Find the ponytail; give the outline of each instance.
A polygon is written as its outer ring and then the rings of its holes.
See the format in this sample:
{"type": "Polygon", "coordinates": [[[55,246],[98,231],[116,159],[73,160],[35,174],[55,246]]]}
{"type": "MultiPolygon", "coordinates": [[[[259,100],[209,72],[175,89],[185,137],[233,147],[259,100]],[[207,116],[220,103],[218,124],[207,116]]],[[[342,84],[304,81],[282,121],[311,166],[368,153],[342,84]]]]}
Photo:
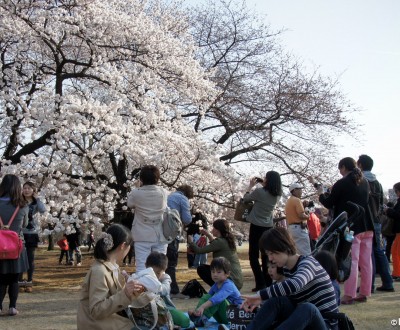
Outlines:
{"type": "Polygon", "coordinates": [[[107,231],[102,233],[96,243],[94,250],[94,257],[97,259],[107,261],[108,259],[108,254],[113,251],[124,242],[129,246],[132,242],[132,236],[128,228],[120,224],[112,224],[107,230],[107,231]]]}

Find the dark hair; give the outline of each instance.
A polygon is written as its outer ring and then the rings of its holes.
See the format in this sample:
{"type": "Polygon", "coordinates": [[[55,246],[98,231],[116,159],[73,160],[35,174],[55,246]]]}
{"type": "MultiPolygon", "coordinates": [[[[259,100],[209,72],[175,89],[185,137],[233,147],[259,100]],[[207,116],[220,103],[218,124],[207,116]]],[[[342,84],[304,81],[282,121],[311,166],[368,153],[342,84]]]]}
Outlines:
{"type": "Polygon", "coordinates": [[[231,272],[231,265],[229,261],[224,257],[216,257],[218,258],[214,258],[211,262],[210,267],[211,270],[222,270],[227,274],[231,272]]]}
{"type": "Polygon", "coordinates": [[[159,168],[153,165],[146,165],[141,168],[140,173],[140,179],[143,185],[152,185],[157,184],[160,178],[160,173],[159,168]]]}
{"type": "Polygon", "coordinates": [[[396,191],[400,191],[400,182],[397,183],[393,185],[393,189],[396,191]]]}
{"type": "Polygon", "coordinates": [[[296,247],[294,242],[287,229],[281,227],[277,227],[269,230],[263,233],[260,239],[259,245],[263,252],[269,251],[270,252],[281,252],[286,253],[289,255],[295,255],[297,251],[296,252],[296,247]]]}
{"type": "MultiPolygon", "coordinates": [[[[26,185],[32,188],[33,190],[34,195],[37,191],[37,188],[35,184],[36,183],[34,183],[30,181],[26,181],[23,185],[24,188],[26,185]]],[[[36,198],[33,196],[32,195],[33,204],[34,204],[38,203],[36,202],[36,198]]],[[[24,195],[23,194],[23,198],[26,200],[24,195]]]]}
{"type": "Polygon", "coordinates": [[[132,235],[128,228],[120,224],[113,224],[107,229],[106,233],[111,235],[113,243],[112,248],[107,249],[105,241],[105,238],[100,238],[96,243],[94,250],[94,257],[97,259],[104,260],[104,261],[108,260],[108,253],[113,251],[124,242],[125,242],[129,247],[133,240],[132,235]]]}
{"type": "Polygon", "coordinates": [[[354,159],[350,157],[345,157],[339,161],[338,167],[339,169],[343,166],[349,171],[351,171],[350,176],[353,182],[357,185],[359,185],[363,177],[361,170],[357,168],[356,163],[354,159]]]}
{"type": "Polygon", "coordinates": [[[330,252],[325,250],[322,250],[317,253],[314,257],[320,264],[325,270],[329,276],[331,280],[336,280],[338,277],[338,269],[336,259],[334,255],[330,252]]]}
{"type": "Polygon", "coordinates": [[[160,252],[156,251],[152,251],[147,258],[145,264],[146,267],[155,267],[159,268],[163,270],[166,270],[168,266],[168,257],[164,254],[160,252]]]}
{"type": "Polygon", "coordinates": [[[363,154],[364,155],[360,155],[357,162],[358,165],[361,165],[363,171],[371,171],[373,167],[374,163],[372,158],[370,156],[363,154]]]}
{"type": "Polygon", "coordinates": [[[264,189],[274,196],[281,196],[282,194],[282,187],[280,175],[278,172],[274,171],[269,171],[266,173],[264,189]]]}
{"type": "Polygon", "coordinates": [[[277,274],[282,275],[284,275],[283,268],[284,267],[278,267],[276,264],[269,261],[267,263],[267,267],[269,267],[271,265],[275,266],[277,270],[277,274]]]}
{"type": "Polygon", "coordinates": [[[191,186],[187,185],[181,185],[175,190],[182,192],[188,199],[192,199],[194,197],[193,188],[191,186]]]}
{"type": "Polygon", "coordinates": [[[219,231],[222,237],[226,239],[231,250],[232,250],[236,251],[236,247],[235,238],[231,231],[230,230],[229,222],[227,220],[223,219],[218,219],[213,222],[213,227],[219,231]]]}
{"type": "Polygon", "coordinates": [[[21,183],[18,177],[12,174],[6,174],[3,178],[1,183],[0,186],[0,197],[10,197],[10,201],[13,206],[18,207],[16,206],[23,207],[26,205],[26,202],[22,195],[21,183]]]}

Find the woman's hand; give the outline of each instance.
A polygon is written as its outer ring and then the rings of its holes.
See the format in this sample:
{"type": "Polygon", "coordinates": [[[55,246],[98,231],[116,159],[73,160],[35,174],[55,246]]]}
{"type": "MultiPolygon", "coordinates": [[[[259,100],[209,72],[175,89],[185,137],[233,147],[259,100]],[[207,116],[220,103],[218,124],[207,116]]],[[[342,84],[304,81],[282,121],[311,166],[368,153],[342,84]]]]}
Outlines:
{"type": "Polygon", "coordinates": [[[132,298],[131,299],[137,296],[138,296],[146,290],[144,286],[139,283],[138,281],[132,280],[134,281],[130,281],[125,284],[124,291],[128,298],[132,298]]]}
{"type": "Polygon", "coordinates": [[[258,294],[255,295],[247,296],[243,296],[241,297],[245,300],[244,301],[240,307],[240,308],[245,310],[247,312],[251,312],[257,307],[259,307],[262,301],[261,296],[258,294]]]}

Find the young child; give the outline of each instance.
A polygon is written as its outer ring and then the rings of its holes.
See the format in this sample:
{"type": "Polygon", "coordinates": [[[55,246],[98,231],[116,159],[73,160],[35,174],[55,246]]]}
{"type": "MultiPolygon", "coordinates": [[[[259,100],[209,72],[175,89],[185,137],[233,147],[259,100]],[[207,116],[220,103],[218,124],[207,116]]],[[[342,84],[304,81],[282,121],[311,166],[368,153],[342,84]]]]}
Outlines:
{"type": "Polygon", "coordinates": [[[103,330],[115,329],[128,330],[132,329],[133,325],[130,319],[119,314],[129,305],[138,308],[148,305],[152,298],[147,292],[143,293],[144,287],[134,280],[130,281],[126,283],[124,277],[121,273],[118,265],[129,251],[132,238],[131,232],[125,227],[119,224],[112,224],[96,243],[94,250],[94,256],[96,260],[88,272],[85,278],[82,286],[77,316],[77,329],[96,329],[103,330]]]}
{"type": "Polygon", "coordinates": [[[227,324],[228,322],[226,314],[226,309],[228,305],[235,305],[240,306],[242,303],[241,295],[235,284],[229,278],[231,269],[230,262],[224,257],[213,258],[210,266],[212,279],[215,283],[211,288],[208,294],[203,295],[200,299],[195,311],[189,311],[189,316],[196,326],[202,327],[207,322],[209,318],[214,317],[217,322],[221,324],[227,324]]]}
{"type": "Polygon", "coordinates": [[[271,262],[268,262],[268,273],[273,281],[274,283],[281,282],[285,280],[285,277],[283,273],[283,268],[281,267],[277,267],[277,265],[271,262]]]}
{"type": "Polygon", "coordinates": [[[158,292],[163,299],[166,305],[172,316],[173,321],[175,326],[179,326],[183,328],[188,328],[190,325],[190,321],[188,317],[182,312],[176,309],[176,307],[170,299],[170,295],[171,277],[165,273],[168,263],[168,259],[166,255],[157,251],[153,251],[147,258],[145,264],[146,268],[151,267],[161,283],[161,288],[160,292],[158,292]]]}
{"type": "Polygon", "coordinates": [[[336,259],[334,255],[328,251],[324,250],[322,250],[317,253],[314,257],[320,264],[325,270],[328,274],[330,278],[335,291],[335,292],[336,299],[338,307],[340,304],[340,299],[341,293],[340,286],[337,280],[338,276],[338,269],[336,259]]]}
{"type": "Polygon", "coordinates": [[[58,241],[57,240],[57,244],[60,248],[61,249],[59,259],[59,263],[61,266],[64,255],[65,255],[66,259],[66,266],[69,262],[69,255],[68,250],[69,252],[69,247],[66,234],[63,234],[63,238],[58,241]]]}

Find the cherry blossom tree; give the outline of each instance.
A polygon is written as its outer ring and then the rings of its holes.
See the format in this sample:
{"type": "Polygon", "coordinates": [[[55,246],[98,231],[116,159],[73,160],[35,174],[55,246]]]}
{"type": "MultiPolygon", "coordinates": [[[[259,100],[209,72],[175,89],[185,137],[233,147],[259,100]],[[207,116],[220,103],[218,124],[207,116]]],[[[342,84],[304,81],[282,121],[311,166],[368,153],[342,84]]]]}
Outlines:
{"type": "Polygon", "coordinates": [[[193,35],[198,47],[197,55],[204,68],[209,71],[217,87],[217,93],[203,115],[188,113],[184,116],[191,120],[196,131],[201,131],[224,150],[219,159],[231,166],[235,166],[245,172],[247,168],[254,174],[260,171],[275,169],[282,173],[287,183],[293,180],[305,181],[310,174],[329,181],[337,166],[335,136],[344,133],[354,134],[354,123],[348,117],[354,110],[341,92],[337,80],[321,76],[316,69],[307,68],[294,56],[286,54],[279,44],[279,37],[282,31],[274,31],[263,22],[264,18],[254,13],[246,7],[246,2],[222,1],[208,1],[193,10],[191,17],[193,35]]]}
{"type": "Polygon", "coordinates": [[[37,182],[51,209],[45,220],[57,231],[72,230],[70,218],[97,224],[121,220],[131,212],[126,208],[126,197],[141,166],[145,164],[156,164],[162,171],[162,185],[171,190],[185,182],[195,188],[196,206],[212,216],[220,215],[227,206],[232,207],[236,195],[240,193],[241,173],[260,173],[273,168],[302,181],[310,173],[326,179],[330,174],[325,170],[334,156],[334,136],[340,131],[350,131],[352,126],[347,114],[352,110],[338,89],[337,81],[307,71],[299,62],[280,48],[277,38],[280,32],[274,32],[240,2],[211,2],[191,10],[176,2],[133,0],[129,1],[73,0],[19,1],[4,0],[0,4],[0,78],[1,172],[14,173],[37,182]]]}
{"type": "Polygon", "coordinates": [[[0,48],[1,60],[0,85],[2,172],[12,172],[37,181],[51,208],[47,221],[54,224],[57,231],[74,229],[68,225],[70,216],[100,224],[127,213],[125,200],[134,178],[143,164],[157,164],[162,172],[162,183],[168,188],[187,182],[198,188],[197,197],[215,201],[215,185],[223,195],[231,193],[234,182],[233,170],[227,170],[219,161],[219,147],[211,145],[181,117],[188,111],[201,113],[214,93],[213,84],[194,56],[194,48],[185,15],[178,4],[153,1],[119,1],[84,0],[80,1],[3,1],[0,5],[0,48]],[[212,187],[204,180],[206,172],[209,181],[214,182],[212,187]]]}

